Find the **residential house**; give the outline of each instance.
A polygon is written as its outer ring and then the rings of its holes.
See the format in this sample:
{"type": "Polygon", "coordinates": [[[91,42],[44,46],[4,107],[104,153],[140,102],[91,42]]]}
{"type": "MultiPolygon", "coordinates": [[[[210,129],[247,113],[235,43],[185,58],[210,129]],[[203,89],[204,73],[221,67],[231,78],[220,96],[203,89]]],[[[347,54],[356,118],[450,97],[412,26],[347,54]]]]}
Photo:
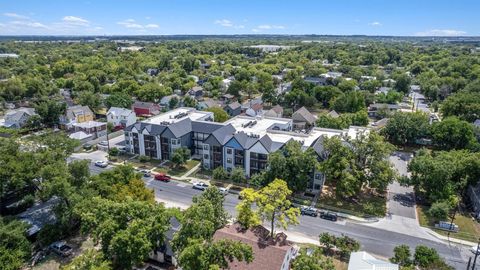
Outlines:
{"type": "Polygon", "coordinates": [[[161,99],[159,103],[161,107],[168,108],[170,107],[170,103],[171,99],[176,98],[178,101],[179,102],[181,101],[181,97],[177,94],[173,94],[171,95],[165,96],[161,99]]]}
{"type": "Polygon", "coordinates": [[[16,129],[24,127],[27,123],[27,122],[32,116],[37,115],[34,108],[30,108],[22,107],[21,108],[10,110],[6,112],[4,119],[3,126],[9,128],[14,128],[16,129]]]}
{"type": "Polygon", "coordinates": [[[225,94],[223,95],[218,99],[221,101],[225,103],[229,103],[235,100],[235,97],[233,95],[229,94],[225,94]]]}
{"type": "Polygon", "coordinates": [[[135,101],[132,105],[132,109],[138,117],[139,116],[148,116],[157,115],[160,113],[160,109],[161,109],[159,105],[154,103],[148,102],[135,101]]]}
{"type": "Polygon", "coordinates": [[[389,113],[397,111],[401,108],[400,107],[398,104],[375,103],[373,104],[371,104],[368,109],[368,113],[369,117],[375,117],[382,116],[382,114],[387,113],[389,113]]]}
{"type": "Polygon", "coordinates": [[[161,263],[165,263],[173,265],[176,265],[177,263],[174,253],[172,249],[171,242],[173,240],[174,234],[180,230],[181,224],[174,216],[169,219],[170,224],[169,228],[165,234],[165,242],[156,250],[150,252],[149,257],[151,259],[161,263]]]}
{"type": "Polygon", "coordinates": [[[331,117],[333,118],[337,118],[340,117],[340,113],[339,115],[335,110],[333,110],[331,111],[326,115],[331,117]]]}
{"type": "Polygon", "coordinates": [[[112,123],[114,127],[118,127],[122,128],[122,129],[135,123],[137,120],[135,112],[129,109],[116,107],[111,107],[108,111],[106,115],[107,115],[107,121],[108,123],[112,123]]]}
{"type": "Polygon", "coordinates": [[[93,139],[105,136],[107,135],[107,124],[104,122],[90,121],[86,121],[88,122],[74,123],[73,125],[74,131],[77,132],[83,132],[86,134],[92,135],[93,139]]]}
{"type": "Polygon", "coordinates": [[[243,230],[238,223],[228,225],[223,228],[216,231],[213,237],[214,241],[226,239],[230,240],[239,241],[252,247],[254,260],[249,263],[236,261],[230,262],[228,268],[234,270],[286,270],[290,269],[290,263],[298,253],[299,248],[291,242],[287,240],[287,236],[283,233],[278,233],[271,239],[269,230],[262,226],[257,226],[251,229],[243,230]]]}
{"type": "Polygon", "coordinates": [[[283,111],[284,111],[283,107],[279,105],[275,105],[269,110],[263,113],[265,114],[262,115],[269,117],[275,117],[282,118],[283,116],[283,111]]]}
{"type": "Polygon", "coordinates": [[[73,124],[77,123],[81,123],[94,120],[94,114],[88,106],[76,105],[77,106],[72,106],[67,108],[65,114],[61,116],[60,117],[60,124],[61,128],[68,130],[72,129],[73,128],[73,124]]]}
{"type": "Polygon", "coordinates": [[[352,252],[349,259],[348,270],[399,270],[399,265],[391,263],[387,261],[381,260],[374,257],[368,253],[363,251],[358,252],[352,252]]]}
{"type": "Polygon", "coordinates": [[[60,198],[54,196],[45,202],[39,202],[34,205],[23,212],[17,215],[18,218],[28,224],[27,233],[26,231],[28,237],[33,237],[39,232],[47,225],[56,223],[57,219],[54,212],[54,208],[61,202],[60,198]]]}
{"type": "Polygon", "coordinates": [[[198,110],[203,110],[214,107],[221,107],[221,105],[219,101],[212,99],[205,99],[205,100],[198,102],[196,107],[197,107],[198,110]]]}
{"type": "Polygon", "coordinates": [[[88,134],[83,131],[79,131],[77,132],[71,133],[69,136],[69,138],[80,141],[81,144],[83,144],[89,141],[94,139],[94,137],[92,134],[88,134]]]}
{"type": "Polygon", "coordinates": [[[240,114],[241,112],[241,104],[235,101],[235,102],[230,103],[224,106],[223,109],[231,116],[236,116],[240,114]]]}
{"type": "Polygon", "coordinates": [[[305,82],[314,84],[316,86],[323,86],[327,85],[327,78],[325,77],[305,77],[304,80],[305,82]]]}
{"type": "Polygon", "coordinates": [[[291,91],[292,87],[292,82],[286,82],[284,83],[280,83],[276,90],[277,95],[280,95],[288,92],[291,91]]]}
{"type": "Polygon", "coordinates": [[[204,93],[203,88],[204,87],[198,86],[193,86],[188,92],[189,95],[193,98],[197,99],[197,100],[202,98],[204,93]]]}
{"type": "Polygon", "coordinates": [[[227,78],[222,80],[221,84],[221,88],[224,90],[227,90],[231,83],[233,82],[234,78],[235,77],[231,76],[227,78]]]}
{"type": "Polygon", "coordinates": [[[303,130],[308,129],[315,126],[316,118],[315,116],[308,111],[305,107],[301,107],[301,108],[294,112],[292,116],[293,122],[293,128],[297,130],[303,130]]]}
{"type": "Polygon", "coordinates": [[[248,100],[242,103],[242,107],[241,109],[242,113],[243,113],[250,116],[261,115],[263,112],[263,100],[260,98],[256,98],[254,99],[248,100]]]}

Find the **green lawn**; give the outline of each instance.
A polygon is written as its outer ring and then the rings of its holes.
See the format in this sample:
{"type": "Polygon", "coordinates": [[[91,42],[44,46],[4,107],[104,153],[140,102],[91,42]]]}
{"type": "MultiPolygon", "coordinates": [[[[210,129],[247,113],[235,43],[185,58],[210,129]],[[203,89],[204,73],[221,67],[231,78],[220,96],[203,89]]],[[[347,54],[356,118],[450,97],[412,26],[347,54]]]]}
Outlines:
{"type": "Polygon", "coordinates": [[[196,160],[188,160],[186,164],[180,167],[175,167],[173,163],[169,162],[165,163],[164,166],[165,167],[157,168],[153,171],[159,172],[163,172],[173,176],[181,176],[183,175],[194,167],[200,163],[200,161],[196,160]]]}
{"type": "MultiPolygon", "coordinates": [[[[454,223],[459,226],[459,232],[455,233],[454,232],[450,233],[451,237],[464,240],[475,242],[478,240],[478,235],[480,235],[480,224],[469,216],[462,213],[457,213],[455,217],[454,223]]],[[[427,213],[428,207],[420,205],[417,207],[417,211],[419,222],[421,226],[428,227],[438,233],[442,235],[447,236],[448,232],[443,230],[435,229],[434,225],[437,221],[427,213]]]]}

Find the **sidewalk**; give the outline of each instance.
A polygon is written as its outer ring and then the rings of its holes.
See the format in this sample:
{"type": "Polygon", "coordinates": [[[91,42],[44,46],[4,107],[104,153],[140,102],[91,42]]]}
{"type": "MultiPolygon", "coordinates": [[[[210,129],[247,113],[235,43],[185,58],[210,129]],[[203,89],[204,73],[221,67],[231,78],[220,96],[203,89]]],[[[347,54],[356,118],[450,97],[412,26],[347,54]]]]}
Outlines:
{"type": "Polygon", "coordinates": [[[450,238],[437,233],[434,231],[428,228],[422,227],[424,231],[425,231],[435,237],[444,241],[450,242],[467,246],[471,247],[473,246],[477,246],[478,243],[476,243],[468,241],[450,237],[450,238]]]}

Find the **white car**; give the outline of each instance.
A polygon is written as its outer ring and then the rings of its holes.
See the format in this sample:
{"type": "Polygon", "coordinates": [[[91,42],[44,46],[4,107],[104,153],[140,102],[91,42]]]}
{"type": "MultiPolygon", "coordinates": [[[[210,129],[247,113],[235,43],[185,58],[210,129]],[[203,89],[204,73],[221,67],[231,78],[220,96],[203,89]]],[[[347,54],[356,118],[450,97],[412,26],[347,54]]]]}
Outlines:
{"type": "Polygon", "coordinates": [[[104,146],[108,146],[108,141],[102,141],[98,143],[99,145],[104,146]]]}
{"type": "Polygon", "coordinates": [[[229,192],[230,191],[226,188],[220,187],[222,188],[218,188],[218,189],[222,195],[226,196],[229,192]]]}
{"type": "Polygon", "coordinates": [[[202,190],[202,191],[207,189],[209,186],[209,185],[203,182],[195,182],[194,184],[193,182],[193,187],[191,188],[195,189],[202,190]]]}
{"type": "Polygon", "coordinates": [[[97,161],[93,164],[95,164],[95,166],[103,168],[106,168],[108,166],[108,162],[106,161],[97,161]]]}
{"type": "Polygon", "coordinates": [[[470,248],[470,251],[475,254],[476,252],[479,256],[480,254],[480,248],[477,249],[477,246],[474,246],[470,248]],[[477,252],[478,249],[478,254],[477,252]]]}

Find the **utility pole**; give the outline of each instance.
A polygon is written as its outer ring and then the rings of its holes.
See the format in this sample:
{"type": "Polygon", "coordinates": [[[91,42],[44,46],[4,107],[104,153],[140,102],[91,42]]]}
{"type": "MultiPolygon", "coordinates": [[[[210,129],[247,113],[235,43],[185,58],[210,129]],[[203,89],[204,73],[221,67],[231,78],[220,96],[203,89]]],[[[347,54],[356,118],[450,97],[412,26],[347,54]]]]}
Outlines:
{"type": "Polygon", "coordinates": [[[478,241],[477,248],[475,253],[474,262],[473,260],[472,270],[475,270],[476,263],[478,255],[479,255],[480,243],[480,237],[479,239],[479,243],[478,241]]]}
{"type": "Polygon", "coordinates": [[[471,260],[472,259],[470,256],[467,266],[467,270],[470,270],[471,260]]]}
{"type": "Polygon", "coordinates": [[[109,138],[108,125],[107,123],[106,130],[107,146],[107,155],[109,161],[110,158],[110,149],[109,138]]]}

